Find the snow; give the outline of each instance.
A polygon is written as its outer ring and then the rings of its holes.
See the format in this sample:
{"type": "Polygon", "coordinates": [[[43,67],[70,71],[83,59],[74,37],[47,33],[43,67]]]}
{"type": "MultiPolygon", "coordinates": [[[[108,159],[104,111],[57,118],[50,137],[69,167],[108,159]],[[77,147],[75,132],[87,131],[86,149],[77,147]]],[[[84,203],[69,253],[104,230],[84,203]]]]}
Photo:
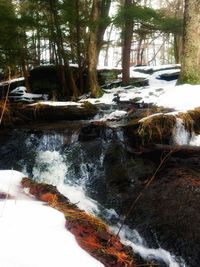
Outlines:
{"type": "Polygon", "coordinates": [[[200,85],[195,85],[183,84],[185,85],[181,85],[167,88],[167,89],[163,95],[159,97],[157,101],[156,102],[157,105],[176,109],[176,110],[187,111],[187,110],[197,108],[195,107],[200,107],[200,85]]]}
{"type": "Polygon", "coordinates": [[[9,93],[11,94],[16,93],[27,93],[26,87],[24,86],[20,86],[18,87],[17,87],[13,90],[9,93]]]}
{"type": "Polygon", "coordinates": [[[79,103],[71,101],[62,101],[64,102],[58,101],[39,101],[39,102],[31,104],[32,106],[40,104],[44,105],[55,106],[63,107],[68,106],[81,106],[81,103],[79,103]]]}
{"type": "Polygon", "coordinates": [[[139,72],[133,70],[133,71],[130,72],[130,78],[145,78],[145,79],[150,77],[150,74],[147,74],[139,72]]]}
{"type": "Polygon", "coordinates": [[[0,85],[0,86],[4,86],[11,83],[16,82],[23,81],[24,79],[24,77],[18,77],[20,78],[16,78],[1,82],[0,85]]]}
{"type": "Polygon", "coordinates": [[[109,114],[106,114],[102,119],[101,117],[101,121],[111,120],[115,120],[120,119],[126,116],[127,114],[127,112],[122,110],[117,110],[109,114]]]}
{"type": "Polygon", "coordinates": [[[102,264],[92,257],[79,247],[73,235],[65,229],[65,219],[63,214],[56,210],[47,206],[42,202],[36,201],[24,194],[20,185],[21,178],[25,176],[21,173],[16,171],[0,171],[0,192],[8,193],[16,198],[14,199],[0,200],[0,234],[1,238],[0,247],[0,261],[2,267],[42,267],[46,266],[51,267],[60,266],[58,267],[71,266],[82,266],[86,267],[90,266],[97,267],[103,266],[102,264]]]}
{"type": "MultiPolygon", "coordinates": [[[[164,73],[169,74],[177,73],[177,70],[171,69],[167,70],[159,71],[150,76],[149,81],[150,86],[142,87],[138,88],[134,87],[130,88],[117,87],[110,90],[105,90],[104,94],[101,98],[95,99],[89,98],[86,100],[94,104],[102,103],[111,105],[116,104],[112,101],[116,94],[118,94],[120,98],[120,101],[127,101],[131,100],[135,98],[140,98],[139,102],[149,103],[167,108],[171,108],[177,111],[182,111],[184,112],[195,108],[200,107],[200,85],[192,85],[188,84],[180,85],[176,85],[176,80],[168,81],[157,79],[159,75],[164,73]]],[[[81,100],[82,102],[85,100],[81,100]]]]}
{"type": "Polygon", "coordinates": [[[174,69],[172,70],[180,68],[182,66],[179,64],[163,64],[165,65],[149,66],[137,66],[133,67],[132,66],[133,70],[138,71],[148,72],[150,71],[155,72],[161,70],[174,69]]]}

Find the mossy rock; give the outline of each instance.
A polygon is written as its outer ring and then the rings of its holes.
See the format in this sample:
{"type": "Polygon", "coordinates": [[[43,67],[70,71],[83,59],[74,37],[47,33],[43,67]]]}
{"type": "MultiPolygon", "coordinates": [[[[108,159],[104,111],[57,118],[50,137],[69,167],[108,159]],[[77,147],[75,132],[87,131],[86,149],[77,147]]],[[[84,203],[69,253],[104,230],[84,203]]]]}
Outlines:
{"type": "Polygon", "coordinates": [[[144,119],[145,120],[140,121],[140,126],[138,130],[138,136],[140,139],[142,144],[155,143],[164,143],[168,144],[170,143],[174,127],[176,123],[176,119],[175,116],[171,115],[159,114],[160,115],[151,116],[144,119]]]}
{"type": "Polygon", "coordinates": [[[195,133],[200,134],[200,108],[196,108],[196,109],[188,111],[188,115],[190,116],[194,123],[193,124],[193,131],[194,129],[195,133]]]}

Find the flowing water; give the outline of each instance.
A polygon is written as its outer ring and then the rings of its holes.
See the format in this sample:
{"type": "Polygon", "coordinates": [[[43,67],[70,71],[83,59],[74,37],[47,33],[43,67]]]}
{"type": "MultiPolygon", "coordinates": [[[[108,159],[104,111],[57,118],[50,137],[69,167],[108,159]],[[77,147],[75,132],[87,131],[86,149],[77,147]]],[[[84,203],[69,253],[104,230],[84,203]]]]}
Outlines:
{"type": "Polygon", "coordinates": [[[173,134],[173,142],[178,145],[185,145],[196,146],[200,146],[200,135],[197,135],[193,132],[190,133],[186,128],[182,119],[178,118],[176,118],[176,123],[173,134]]]}
{"type": "MultiPolygon", "coordinates": [[[[80,131],[76,128],[75,130],[65,131],[58,133],[54,132],[44,133],[40,132],[36,133],[31,133],[27,131],[14,131],[10,136],[5,144],[1,146],[0,152],[1,156],[0,161],[1,169],[16,169],[26,174],[36,180],[55,185],[61,193],[68,197],[72,202],[77,204],[80,208],[92,213],[103,218],[110,224],[113,231],[117,233],[119,226],[120,216],[115,209],[115,205],[107,207],[107,195],[106,182],[104,172],[105,156],[108,149],[117,143],[120,147],[124,148],[124,140],[123,131],[119,129],[107,129],[100,134],[92,135],[91,140],[83,141],[80,135],[80,131]]],[[[157,249],[149,248],[147,243],[136,230],[125,225],[120,233],[122,240],[133,248],[135,252],[139,254],[144,258],[149,260],[156,259],[160,262],[160,266],[178,267],[182,267],[186,266],[183,260],[175,258],[176,257],[160,247],[157,249]]]]}

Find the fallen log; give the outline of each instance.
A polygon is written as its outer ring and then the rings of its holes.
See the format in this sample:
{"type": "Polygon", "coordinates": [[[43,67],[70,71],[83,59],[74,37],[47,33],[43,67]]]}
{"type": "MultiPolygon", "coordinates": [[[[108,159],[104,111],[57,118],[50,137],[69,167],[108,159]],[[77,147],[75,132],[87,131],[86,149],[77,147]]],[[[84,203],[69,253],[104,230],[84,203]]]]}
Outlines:
{"type": "Polygon", "coordinates": [[[77,104],[71,105],[60,105],[42,104],[38,103],[33,105],[18,105],[14,106],[14,111],[13,109],[14,116],[20,117],[22,120],[29,121],[47,121],[49,122],[65,120],[78,120],[89,119],[93,117],[98,113],[98,109],[93,105],[87,102],[86,102],[81,105],[75,105],[77,104]]]}

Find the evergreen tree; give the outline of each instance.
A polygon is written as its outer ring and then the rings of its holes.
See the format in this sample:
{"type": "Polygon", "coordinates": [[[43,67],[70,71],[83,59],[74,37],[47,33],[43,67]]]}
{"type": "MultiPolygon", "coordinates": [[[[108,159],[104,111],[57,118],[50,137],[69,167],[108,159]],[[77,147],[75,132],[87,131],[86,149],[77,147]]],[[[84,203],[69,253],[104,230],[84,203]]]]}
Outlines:
{"type": "Polygon", "coordinates": [[[18,54],[18,50],[19,44],[17,41],[17,19],[15,15],[15,12],[14,7],[11,0],[0,0],[0,21],[1,19],[0,28],[0,66],[1,70],[5,70],[9,65],[13,71],[15,67],[16,69],[18,54]]]}

